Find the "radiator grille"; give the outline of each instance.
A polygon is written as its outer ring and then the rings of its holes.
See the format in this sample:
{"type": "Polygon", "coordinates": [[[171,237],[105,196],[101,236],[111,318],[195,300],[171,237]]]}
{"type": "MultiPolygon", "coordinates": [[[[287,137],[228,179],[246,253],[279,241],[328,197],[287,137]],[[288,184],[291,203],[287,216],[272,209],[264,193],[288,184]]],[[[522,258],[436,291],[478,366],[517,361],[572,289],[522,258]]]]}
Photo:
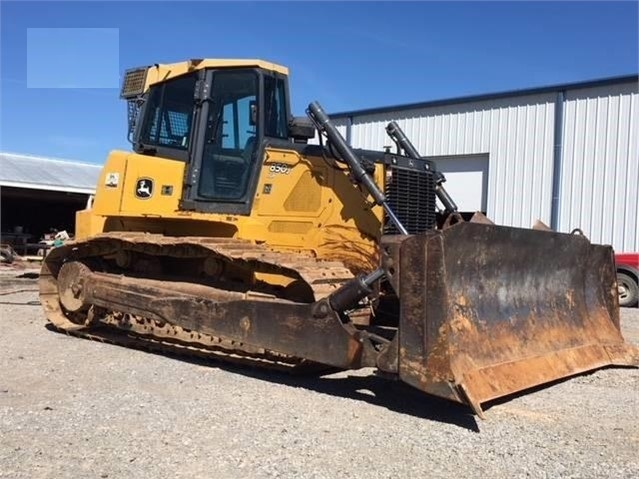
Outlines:
{"type": "MultiPolygon", "coordinates": [[[[435,185],[433,175],[430,171],[418,171],[395,167],[390,167],[387,171],[385,193],[390,207],[410,234],[417,234],[432,229],[436,223],[435,185]]],[[[384,234],[399,234],[394,224],[385,219],[384,234]]]]}

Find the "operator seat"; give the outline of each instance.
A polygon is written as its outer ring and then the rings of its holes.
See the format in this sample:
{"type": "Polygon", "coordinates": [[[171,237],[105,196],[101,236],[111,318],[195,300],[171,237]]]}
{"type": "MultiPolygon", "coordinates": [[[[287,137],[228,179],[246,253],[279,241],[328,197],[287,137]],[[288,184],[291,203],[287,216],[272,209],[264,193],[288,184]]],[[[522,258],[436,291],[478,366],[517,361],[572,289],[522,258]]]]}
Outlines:
{"type": "Polygon", "coordinates": [[[242,157],[247,168],[250,166],[251,159],[254,152],[255,144],[255,135],[251,135],[247,140],[245,144],[244,148],[242,152],[242,157]]]}

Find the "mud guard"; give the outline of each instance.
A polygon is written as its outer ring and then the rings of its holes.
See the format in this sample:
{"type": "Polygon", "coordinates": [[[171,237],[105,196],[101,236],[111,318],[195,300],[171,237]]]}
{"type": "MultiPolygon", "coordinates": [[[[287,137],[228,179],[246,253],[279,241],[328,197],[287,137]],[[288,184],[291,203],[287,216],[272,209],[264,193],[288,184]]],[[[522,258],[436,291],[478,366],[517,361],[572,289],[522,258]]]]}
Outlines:
{"type": "Polygon", "coordinates": [[[538,385],[609,365],[639,366],[639,349],[625,343],[620,332],[618,303],[612,247],[591,244],[585,236],[473,223],[459,223],[445,230],[411,237],[402,242],[400,252],[400,280],[399,375],[403,381],[423,391],[470,405],[478,415],[482,416],[481,403],[538,385]]]}

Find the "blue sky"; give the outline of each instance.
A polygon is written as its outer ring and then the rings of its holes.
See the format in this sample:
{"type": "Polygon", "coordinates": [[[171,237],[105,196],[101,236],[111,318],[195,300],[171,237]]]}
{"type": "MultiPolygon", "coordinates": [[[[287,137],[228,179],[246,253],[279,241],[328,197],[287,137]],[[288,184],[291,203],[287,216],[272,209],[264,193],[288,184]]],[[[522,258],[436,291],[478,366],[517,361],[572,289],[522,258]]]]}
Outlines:
{"type": "Polygon", "coordinates": [[[638,2],[373,2],[97,2],[4,2],[0,2],[0,150],[45,155],[101,163],[112,148],[126,148],[126,106],[118,97],[122,71],[130,67],[202,57],[262,58],[286,65],[291,69],[292,106],[295,114],[302,114],[309,101],[318,100],[331,112],[462,96],[638,73],[638,2]]]}

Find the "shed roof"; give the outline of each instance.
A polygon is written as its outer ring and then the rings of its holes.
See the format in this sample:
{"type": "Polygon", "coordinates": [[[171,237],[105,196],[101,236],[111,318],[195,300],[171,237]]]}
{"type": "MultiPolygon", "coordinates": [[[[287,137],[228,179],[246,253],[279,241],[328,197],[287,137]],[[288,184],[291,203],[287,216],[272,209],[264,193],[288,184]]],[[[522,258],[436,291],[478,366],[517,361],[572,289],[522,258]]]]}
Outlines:
{"type": "Polygon", "coordinates": [[[333,113],[329,116],[334,119],[373,114],[385,113],[410,110],[433,107],[459,104],[506,98],[557,92],[568,90],[599,87],[629,83],[637,84],[639,81],[639,74],[635,74],[569,83],[557,84],[546,86],[467,96],[413,103],[392,105],[348,111],[333,113]]]}
{"type": "Polygon", "coordinates": [[[98,165],[67,160],[20,154],[0,152],[0,186],[30,189],[92,194],[94,193],[102,166],[98,165]]]}

